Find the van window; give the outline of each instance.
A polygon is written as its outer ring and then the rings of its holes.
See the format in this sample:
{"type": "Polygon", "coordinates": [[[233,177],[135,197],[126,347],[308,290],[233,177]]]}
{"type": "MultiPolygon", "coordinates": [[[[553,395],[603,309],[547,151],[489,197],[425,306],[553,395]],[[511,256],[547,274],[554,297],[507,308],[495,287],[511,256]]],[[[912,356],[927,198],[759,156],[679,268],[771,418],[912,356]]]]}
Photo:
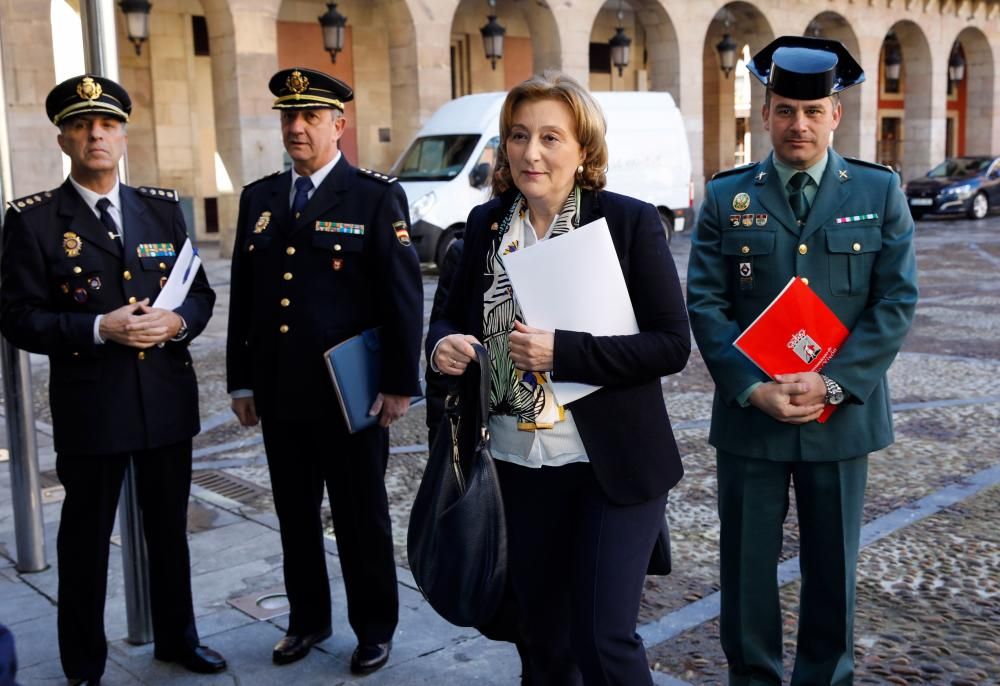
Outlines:
{"type": "Polygon", "coordinates": [[[480,137],[478,134],[461,134],[457,135],[443,135],[423,137],[415,140],[401,160],[399,166],[392,173],[402,181],[413,180],[448,180],[458,175],[465,166],[480,137]]]}

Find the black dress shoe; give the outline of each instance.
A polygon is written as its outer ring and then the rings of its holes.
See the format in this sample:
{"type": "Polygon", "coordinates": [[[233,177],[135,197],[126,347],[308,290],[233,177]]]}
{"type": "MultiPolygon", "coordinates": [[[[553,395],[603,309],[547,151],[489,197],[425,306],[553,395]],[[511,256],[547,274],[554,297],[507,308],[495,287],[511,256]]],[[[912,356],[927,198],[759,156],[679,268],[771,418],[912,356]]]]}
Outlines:
{"type": "Polygon", "coordinates": [[[272,655],[273,662],[278,665],[288,664],[304,658],[309,652],[312,646],[325,640],[331,636],[331,632],[329,628],[320,632],[301,635],[289,634],[282,638],[274,647],[272,655]]]}
{"type": "Polygon", "coordinates": [[[362,675],[371,673],[379,669],[387,663],[391,648],[391,641],[386,643],[368,644],[362,644],[357,647],[352,656],[350,668],[352,673],[362,675]]]}
{"type": "Polygon", "coordinates": [[[100,686],[100,678],[93,679],[83,678],[68,678],[67,681],[68,686],[100,686]]]}
{"type": "Polygon", "coordinates": [[[189,671],[204,674],[218,673],[226,669],[227,663],[221,654],[205,646],[198,646],[187,652],[176,655],[166,655],[154,653],[154,657],[159,660],[177,663],[189,671]]]}

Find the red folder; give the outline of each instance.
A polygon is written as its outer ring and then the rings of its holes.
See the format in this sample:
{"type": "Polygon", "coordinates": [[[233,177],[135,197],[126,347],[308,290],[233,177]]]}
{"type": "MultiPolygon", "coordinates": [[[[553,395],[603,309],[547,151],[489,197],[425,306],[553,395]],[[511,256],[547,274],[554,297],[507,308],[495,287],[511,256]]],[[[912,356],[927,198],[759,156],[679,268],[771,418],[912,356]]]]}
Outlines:
{"type": "MultiPolygon", "coordinates": [[[[775,375],[807,372],[819,372],[836,353],[850,332],[826,304],[802,279],[796,277],[791,279],[780,293],[735,341],[734,345],[772,379],[775,375]]],[[[828,404],[817,421],[824,423],[838,406],[828,404]]]]}

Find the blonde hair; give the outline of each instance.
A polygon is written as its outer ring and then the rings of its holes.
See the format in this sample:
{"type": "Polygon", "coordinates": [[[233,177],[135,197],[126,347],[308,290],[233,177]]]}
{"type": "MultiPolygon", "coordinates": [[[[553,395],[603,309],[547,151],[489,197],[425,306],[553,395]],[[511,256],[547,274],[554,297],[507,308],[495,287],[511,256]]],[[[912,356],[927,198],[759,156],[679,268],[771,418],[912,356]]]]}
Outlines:
{"type": "Polygon", "coordinates": [[[506,147],[511,131],[515,109],[520,103],[549,99],[565,103],[572,113],[575,124],[574,134],[584,152],[583,171],[577,175],[577,182],[581,188],[589,190],[601,190],[606,184],[608,153],[605,137],[607,126],[603,112],[593,96],[574,79],[565,73],[555,70],[546,70],[543,74],[533,76],[511,89],[504,102],[500,115],[500,143],[497,149],[497,160],[493,178],[493,194],[499,195],[510,188],[513,184],[506,147]]]}

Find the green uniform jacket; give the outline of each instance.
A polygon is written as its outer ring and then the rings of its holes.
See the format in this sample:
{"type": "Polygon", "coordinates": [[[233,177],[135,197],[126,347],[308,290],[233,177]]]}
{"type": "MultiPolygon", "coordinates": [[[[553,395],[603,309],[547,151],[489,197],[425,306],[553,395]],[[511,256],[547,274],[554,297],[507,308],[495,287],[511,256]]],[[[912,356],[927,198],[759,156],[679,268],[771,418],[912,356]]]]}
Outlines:
{"type": "Polygon", "coordinates": [[[912,241],[914,225],[896,174],[882,166],[844,158],[830,148],[828,164],[808,216],[800,230],[770,156],[764,161],[719,174],[706,186],[706,195],[692,242],[687,285],[690,320],[699,349],[716,384],[709,442],[719,450],[748,457],[775,460],[831,461],[861,456],[893,442],[889,387],[885,376],[911,325],[917,300],[916,267],[912,241]],[[807,278],[810,286],[850,330],[848,339],[822,372],[840,384],[850,396],[825,424],[792,425],[774,420],[756,408],[739,406],[736,398],[754,383],[769,378],[731,344],[794,276],[807,278]]]}

